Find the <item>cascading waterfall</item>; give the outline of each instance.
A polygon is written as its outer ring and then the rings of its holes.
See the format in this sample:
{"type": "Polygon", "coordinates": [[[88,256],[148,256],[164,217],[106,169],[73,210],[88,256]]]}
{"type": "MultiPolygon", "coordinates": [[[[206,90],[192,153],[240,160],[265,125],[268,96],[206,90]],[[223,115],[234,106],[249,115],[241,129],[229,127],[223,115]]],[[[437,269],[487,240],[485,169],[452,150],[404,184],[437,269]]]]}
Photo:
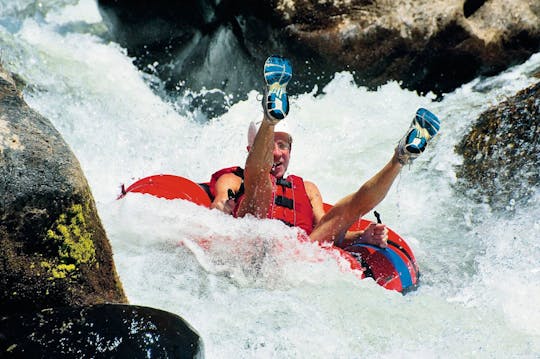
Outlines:
{"type": "Polygon", "coordinates": [[[533,55],[529,61],[490,79],[477,79],[434,103],[432,95],[423,97],[390,83],[373,92],[355,85],[350,73],[337,73],[319,96],[308,92],[292,98],[289,120],[295,131],[295,141],[289,169],[318,184],[326,202],[332,203],[354,190],[387,162],[418,107],[427,107],[442,119],[441,135],[412,166],[405,168],[384,202],[377,209],[386,223],[409,241],[423,273],[420,289],[405,296],[379,288],[372,280],[359,281],[313,245],[295,241],[296,231],[276,221],[239,220],[181,201],[168,201],[134,193],[117,202],[120,186],[155,173],[177,174],[202,183],[217,169],[244,163],[247,126],[250,120],[261,118],[260,94],[253,90],[245,101],[232,105],[226,114],[203,123],[193,120],[197,114],[182,115],[150,89],[149,82],[158,80],[140,72],[120,46],[102,39],[104,30],[95,0],[55,1],[52,5],[19,0],[0,2],[0,56],[6,68],[20,75],[27,85],[23,95],[30,106],[52,121],[78,157],[90,184],[115,254],[117,268],[131,303],[163,309],[181,315],[196,328],[204,340],[207,358],[269,358],[454,357],[538,357],[540,350],[540,241],[540,192],[521,208],[509,203],[507,213],[496,212],[456,191],[455,167],[462,160],[453,150],[482,111],[538,80],[529,75],[531,69],[540,67],[540,54],[533,55]]]}

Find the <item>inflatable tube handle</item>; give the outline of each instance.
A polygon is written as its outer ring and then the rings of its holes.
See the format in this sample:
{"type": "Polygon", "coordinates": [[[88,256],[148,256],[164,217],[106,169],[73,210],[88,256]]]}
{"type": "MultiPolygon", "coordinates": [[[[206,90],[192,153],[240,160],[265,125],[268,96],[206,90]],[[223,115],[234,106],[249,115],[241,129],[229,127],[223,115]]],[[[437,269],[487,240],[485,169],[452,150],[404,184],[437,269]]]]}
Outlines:
{"type": "Polygon", "coordinates": [[[380,219],[380,214],[376,211],[374,211],[374,214],[376,218],[378,224],[381,224],[382,222],[381,217],[380,219]]]}

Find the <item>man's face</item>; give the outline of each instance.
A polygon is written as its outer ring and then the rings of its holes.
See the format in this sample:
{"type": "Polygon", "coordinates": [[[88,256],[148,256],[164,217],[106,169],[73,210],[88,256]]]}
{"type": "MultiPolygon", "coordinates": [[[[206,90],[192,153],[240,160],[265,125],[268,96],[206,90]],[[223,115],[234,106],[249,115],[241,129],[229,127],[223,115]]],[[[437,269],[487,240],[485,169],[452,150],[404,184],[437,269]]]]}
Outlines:
{"type": "Polygon", "coordinates": [[[274,135],[273,165],[271,170],[271,174],[278,178],[283,177],[288,167],[289,162],[290,158],[291,145],[290,141],[290,137],[287,133],[281,132],[275,132],[274,135]]]}

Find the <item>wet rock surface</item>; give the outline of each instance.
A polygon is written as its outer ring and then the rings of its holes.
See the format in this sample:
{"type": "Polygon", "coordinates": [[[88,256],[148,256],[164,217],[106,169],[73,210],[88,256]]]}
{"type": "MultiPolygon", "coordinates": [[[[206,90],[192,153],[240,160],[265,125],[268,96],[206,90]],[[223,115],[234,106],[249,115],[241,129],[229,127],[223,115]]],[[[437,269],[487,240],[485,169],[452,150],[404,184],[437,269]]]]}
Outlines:
{"type": "Polygon", "coordinates": [[[0,68],[0,259],[0,301],[2,305],[0,313],[6,313],[36,310],[53,306],[83,305],[104,302],[127,302],[115,269],[111,248],[98,215],[90,189],[79,163],[66,143],[48,120],[30,108],[24,101],[11,76],[0,68]]]}
{"type": "Polygon", "coordinates": [[[456,148],[457,152],[463,156],[463,163],[459,168],[457,174],[461,179],[461,187],[469,190],[476,200],[488,203],[496,209],[513,210],[518,204],[530,199],[537,189],[540,182],[540,83],[521,91],[514,96],[484,112],[470,131],[456,148]],[[522,186],[526,182],[530,186],[522,186]]]}
{"type": "Polygon", "coordinates": [[[196,332],[181,318],[173,314],[150,308],[125,305],[127,300],[116,271],[109,242],[97,212],[89,186],[77,160],[61,136],[47,119],[28,107],[10,74],[0,67],[0,304],[0,358],[40,358],[122,357],[145,358],[151,353],[153,357],[169,357],[202,358],[204,354],[201,340],[196,332]]]}
{"type": "Polygon", "coordinates": [[[84,358],[203,358],[204,352],[203,344],[195,330],[180,317],[167,312],[147,307],[115,304],[102,304],[80,308],[55,308],[33,313],[0,317],[0,357],[5,358],[84,358]]]}

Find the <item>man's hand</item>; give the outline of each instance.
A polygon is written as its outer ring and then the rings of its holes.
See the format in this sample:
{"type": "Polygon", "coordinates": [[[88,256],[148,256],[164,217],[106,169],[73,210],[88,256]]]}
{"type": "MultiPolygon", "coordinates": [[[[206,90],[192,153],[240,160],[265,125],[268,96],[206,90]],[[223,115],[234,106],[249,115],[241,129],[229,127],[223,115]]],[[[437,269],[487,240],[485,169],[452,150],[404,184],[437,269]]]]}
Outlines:
{"type": "Polygon", "coordinates": [[[388,230],[386,225],[378,223],[372,223],[363,231],[347,232],[345,241],[342,246],[343,247],[349,246],[355,244],[369,244],[377,246],[383,248],[387,248],[388,234],[388,230]]]}
{"type": "Polygon", "coordinates": [[[365,243],[374,245],[378,246],[382,248],[386,248],[388,239],[388,231],[385,224],[378,223],[371,223],[364,231],[360,237],[358,243],[365,243]]]}

